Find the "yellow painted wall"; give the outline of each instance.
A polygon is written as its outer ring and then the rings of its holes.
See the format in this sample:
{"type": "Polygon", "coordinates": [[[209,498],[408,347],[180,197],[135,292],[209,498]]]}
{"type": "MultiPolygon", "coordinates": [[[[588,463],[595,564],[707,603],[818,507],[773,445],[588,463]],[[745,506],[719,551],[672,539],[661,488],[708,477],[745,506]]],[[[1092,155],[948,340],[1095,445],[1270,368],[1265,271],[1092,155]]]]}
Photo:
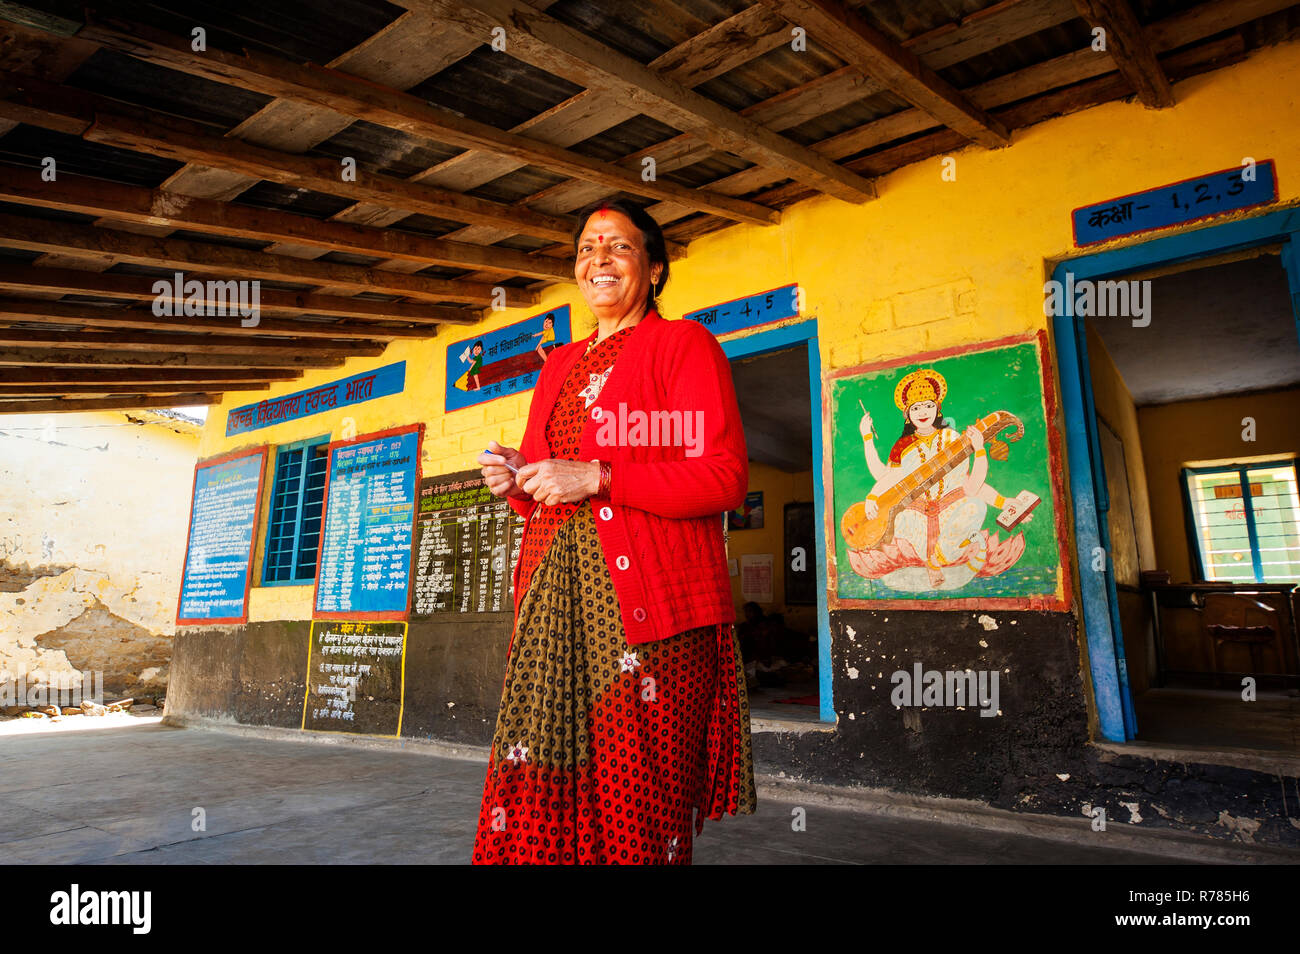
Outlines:
{"type": "MultiPolygon", "coordinates": [[[[730,530],[728,542],[728,557],[739,562],[743,554],[773,554],[773,603],[760,603],[765,613],[785,612],[785,573],[790,558],[784,552],[784,507],[788,502],[813,502],[813,476],[811,470],[793,474],[750,460],[748,491],[763,491],[764,526],[760,529],[730,530]]],[[[738,618],[742,618],[741,576],[732,577],[732,595],[738,618]]],[[[810,567],[813,563],[814,554],[810,554],[810,567]]]]}
{"type": "Polygon", "coordinates": [[[1151,495],[1157,567],[1170,571],[1173,582],[1191,582],[1191,561],[1180,486],[1180,470],[1184,465],[1217,462],[1248,462],[1256,458],[1300,454],[1300,388],[1138,409],[1138,416],[1151,495]],[[1244,442],[1242,419],[1253,416],[1256,425],[1255,442],[1244,442]]]}
{"type": "MultiPolygon", "coordinates": [[[[1073,256],[1070,213],[1076,206],[1237,165],[1244,156],[1274,158],[1278,165],[1282,203],[1300,201],[1300,44],[1290,43],[1260,51],[1243,63],[1176,84],[1177,107],[1158,111],[1119,101],[1017,132],[1011,147],[996,151],[973,146],[956,153],[956,181],[942,181],[940,157],[905,167],[878,180],[879,199],[856,206],[822,196],[787,209],[778,227],[739,225],[694,241],[688,258],[675,263],[663,301],[666,317],[797,281],[806,292],[804,316],[817,318],[824,370],[987,340],[1046,327],[1043,287],[1052,260],[1073,256]]],[[[318,372],[271,393],[287,393],[400,359],[408,361],[407,392],[327,415],[275,425],[232,442],[223,437],[226,411],[257,396],[230,394],[211,416],[200,450],[204,456],[262,441],[289,442],[331,429],[337,436],[344,417],[355,417],[358,433],[421,420],[429,425],[423,465],[428,475],[465,469],[492,436],[516,445],[526,416],[528,397],[522,394],[444,416],[442,412],[446,345],[474,332],[448,326],[429,341],[394,343],[382,358],[349,361],[346,367],[318,372]]],[[[484,332],[564,304],[574,305],[574,334],[580,338],[594,326],[574,286],[564,285],[546,289],[537,307],[496,312],[476,330],[484,332]]],[[[253,590],[251,618],[306,618],[310,613],[310,591],[253,590]]]]}

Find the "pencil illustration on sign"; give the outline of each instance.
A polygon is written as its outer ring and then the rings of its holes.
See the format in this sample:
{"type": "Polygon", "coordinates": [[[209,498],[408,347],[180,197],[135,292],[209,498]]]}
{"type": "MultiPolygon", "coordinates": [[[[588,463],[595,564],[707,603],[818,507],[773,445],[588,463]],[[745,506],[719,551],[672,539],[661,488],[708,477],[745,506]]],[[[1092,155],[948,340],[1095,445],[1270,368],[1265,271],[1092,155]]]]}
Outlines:
{"type": "Polygon", "coordinates": [[[1040,598],[1058,593],[1060,569],[1038,351],[1033,341],[869,372],[835,382],[835,484],[839,596],[854,599],[938,599],[978,597],[1040,598]]]}

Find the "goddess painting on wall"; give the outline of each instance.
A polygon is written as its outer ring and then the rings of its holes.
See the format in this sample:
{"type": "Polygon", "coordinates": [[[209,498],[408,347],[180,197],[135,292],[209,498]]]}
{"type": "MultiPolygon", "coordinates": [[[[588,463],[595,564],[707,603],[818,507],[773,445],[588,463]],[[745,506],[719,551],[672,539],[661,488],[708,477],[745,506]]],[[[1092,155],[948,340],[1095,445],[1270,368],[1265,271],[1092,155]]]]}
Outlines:
{"type": "Polygon", "coordinates": [[[1019,560],[1026,548],[1022,533],[1001,540],[998,533],[983,529],[990,505],[999,511],[999,524],[1009,530],[1027,518],[1039,498],[1027,491],[1010,501],[988,483],[989,459],[1007,460],[1008,448],[996,435],[1010,428],[1012,442],[1024,434],[1020,420],[1004,410],[992,413],[959,433],[941,411],[948,387],[945,377],[933,368],[922,368],[903,377],[894,389],[894,402],[904,417],[903,431],[890,450],[887,461],[880,458],[871,414],[864,407],[860,425],[866,464],[875,482],[865,500],[848,508],[841,522],[851,568],[859,575],[900,591],[944,591],[962,588],[977,577],[991,577],[1005,572],[1019,560]]]}

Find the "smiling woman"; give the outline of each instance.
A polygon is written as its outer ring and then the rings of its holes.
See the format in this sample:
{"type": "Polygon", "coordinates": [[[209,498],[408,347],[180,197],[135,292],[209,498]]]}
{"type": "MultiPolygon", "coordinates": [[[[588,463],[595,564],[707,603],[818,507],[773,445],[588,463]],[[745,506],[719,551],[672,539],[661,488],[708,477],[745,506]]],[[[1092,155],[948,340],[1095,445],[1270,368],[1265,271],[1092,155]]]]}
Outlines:
{"type": "Polygon", "coordinates": [[[474,863],[691,863],[693,838],[707,818],[754,811],[755,799],[747,704],[720,516],[743,502],[748,482],[747,454],[729,364],[714,336],[696,322],[662,320],[656,306],[669,274],[664,236],[650,215],[635,206],[609,200],[583,210],[575,237],[575,279],[598,324],[595,334],[554,351],[541,370],[520,450],[497,444],[479,458],[486,485],[527,518],[515,581],[515,626],[478,824],[474,863]],[[608,427],[616,409],[690,419],[696,426],[688,448],[683,427],[674,442],[631,440],[626,429],[608,427]]]}
{"type": "Polygon", "coordinates": [[[598,319],[615,319],[609,331],[601,330],[600,338],[619,329],[618,320],[625,320],[644,303],[641,314],[651,310],[657,311],[658,297],[667,283],[669,272],[666,244],[657,223],[642,209],[623,202],[601,202],[587,208],[577,219],[581,224],[575,236],[575,277],[589,306],[598,319]]]}

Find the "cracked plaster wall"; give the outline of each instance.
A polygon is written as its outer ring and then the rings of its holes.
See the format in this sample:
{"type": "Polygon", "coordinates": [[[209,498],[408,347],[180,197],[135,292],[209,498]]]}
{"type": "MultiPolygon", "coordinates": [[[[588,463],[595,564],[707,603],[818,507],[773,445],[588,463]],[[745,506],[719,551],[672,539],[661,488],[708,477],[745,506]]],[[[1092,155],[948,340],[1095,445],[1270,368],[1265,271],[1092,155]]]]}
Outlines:
{"type": "Polygon", "coordinates": [[[196,431],[181,433],[166,424],[137,423],[122,412],[0,416],[0,672],[101,670],[107,689],[164,688],[170,656],[198,439],[196,431]]]}

